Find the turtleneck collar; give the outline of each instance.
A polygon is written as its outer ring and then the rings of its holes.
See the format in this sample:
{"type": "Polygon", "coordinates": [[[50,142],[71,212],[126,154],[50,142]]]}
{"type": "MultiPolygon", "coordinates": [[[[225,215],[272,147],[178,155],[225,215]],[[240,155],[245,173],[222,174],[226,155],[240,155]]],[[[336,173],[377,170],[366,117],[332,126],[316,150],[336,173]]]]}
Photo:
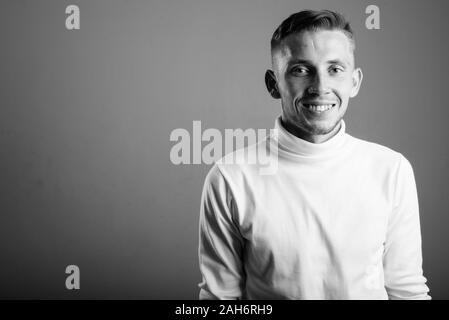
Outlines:
{"type": "Polygon", "coordinates": [[[339,131],[327,141],[320,143],[313,143],[297,137],[285,129],[281,121],[281,116],[278,116],[275,121],[275,138],[277,141],[279,149],[301,156],[312,157],[319,157],[329,155],[331,154],[343,146],[347,138],[345,121],[342,119],[339,131]]]}

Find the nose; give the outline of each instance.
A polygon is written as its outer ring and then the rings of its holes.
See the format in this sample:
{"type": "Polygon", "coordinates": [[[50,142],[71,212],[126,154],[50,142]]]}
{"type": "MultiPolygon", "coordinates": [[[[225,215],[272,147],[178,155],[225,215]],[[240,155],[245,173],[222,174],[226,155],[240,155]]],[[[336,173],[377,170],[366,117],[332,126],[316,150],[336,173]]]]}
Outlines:
{"type": "Polygon", "coordinates": [[[312,94],[323,95],[329,93],[330,89],[329,89],[326,76],[321,74],[318,72],[316,72],[311,80],[310,86],[307,89],[307,93],[312,94]]]}

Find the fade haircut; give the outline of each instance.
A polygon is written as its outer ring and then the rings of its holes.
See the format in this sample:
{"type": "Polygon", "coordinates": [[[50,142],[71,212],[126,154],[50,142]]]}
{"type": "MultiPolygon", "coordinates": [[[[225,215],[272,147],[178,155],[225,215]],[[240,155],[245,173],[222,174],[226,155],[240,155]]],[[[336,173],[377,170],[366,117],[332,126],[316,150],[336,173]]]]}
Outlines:
{"type": "Polygon", "coordinates": [[[296,33],[300,33],[304,31],[331,30],[341,30],[349,38],[353,52],[355,49],[355,43],[354,34],[348,21],[344,17],[344,16],[336,12],[328,10],[305,10],[293,14],[283,21],[279,27],[275,31],[271,39],[271,49],[272,55],[285,38],[290,35],[296,33]]]}

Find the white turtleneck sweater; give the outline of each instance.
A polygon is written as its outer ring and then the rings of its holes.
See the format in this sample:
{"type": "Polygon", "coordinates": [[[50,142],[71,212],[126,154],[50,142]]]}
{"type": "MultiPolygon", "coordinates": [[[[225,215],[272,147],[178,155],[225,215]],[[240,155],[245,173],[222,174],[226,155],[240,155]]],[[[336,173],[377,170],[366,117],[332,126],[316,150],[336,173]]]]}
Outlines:
{"type": "Polygon", "coordinates": [[[278,116],[275,123],[276,133],[270,135],[263,141],[225,156],[241,157],[243,153],[256,153],[257,148],[269,146],[272,161],[277,161],[277,170],[272,174],[261,174],[259,165],[236,161],[232,164],[216,162],[206,177],[201,200],[199,231],[199,262],[203,280],[199,285],[201,299],[430,299],[422,269],[421,239],[417,193],[413,170],[408,160],[401,154],[383,146],[355,138],[345,132],[344,119],[337,134],[323,143],[314,144],[294,136],[283,127],[278,116]]]}

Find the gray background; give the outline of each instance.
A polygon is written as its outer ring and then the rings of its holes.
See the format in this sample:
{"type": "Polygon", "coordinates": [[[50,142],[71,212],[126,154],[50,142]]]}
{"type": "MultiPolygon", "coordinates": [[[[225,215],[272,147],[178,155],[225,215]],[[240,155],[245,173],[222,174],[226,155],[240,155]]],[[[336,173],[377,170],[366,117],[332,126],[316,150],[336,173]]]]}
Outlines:
{"type": "Polygon", "coordinates": [[[197,299],[200,276],[197,259],[198,221],[201,190],[209,165],[173,165],[170,161],[170,132],[177,127],[192,131],[192,120],[202,120],[202,128],[272,128],[274,119],[280,112],[279,102],[271,99],[264,87],[264,70],[270,66],[269,41],[276,26],[291,13],[307,8],[340,10],[352,23],[357,41],[357,64],[362,67],[365,76],[359,96],[351,101],[346,118],[348,132],[352,135],[388,146],[403,153],[414,166],[420,201],[425,274],[433,297],[439,299],[449,298],[448,217],[449,197],[446,184],[449,179],[447,77],[449,73],[447,32],[449,26],[444,1],[323,1],[253,0],[223,1],[219,0],[87,1],[32,1],[2,0],[0,4],[0,100],[0,298],[98,298],[197,299]],[[80,5],[82,29],[68,32],[65,27],[65,7],[70,4],[80,5]],[[81,268],[81,290],[65,290],[65,266],[75,264],[81,268]],[[381,30],[365,29],[365,7],[373,3],[380,7],[381,30]]]}

